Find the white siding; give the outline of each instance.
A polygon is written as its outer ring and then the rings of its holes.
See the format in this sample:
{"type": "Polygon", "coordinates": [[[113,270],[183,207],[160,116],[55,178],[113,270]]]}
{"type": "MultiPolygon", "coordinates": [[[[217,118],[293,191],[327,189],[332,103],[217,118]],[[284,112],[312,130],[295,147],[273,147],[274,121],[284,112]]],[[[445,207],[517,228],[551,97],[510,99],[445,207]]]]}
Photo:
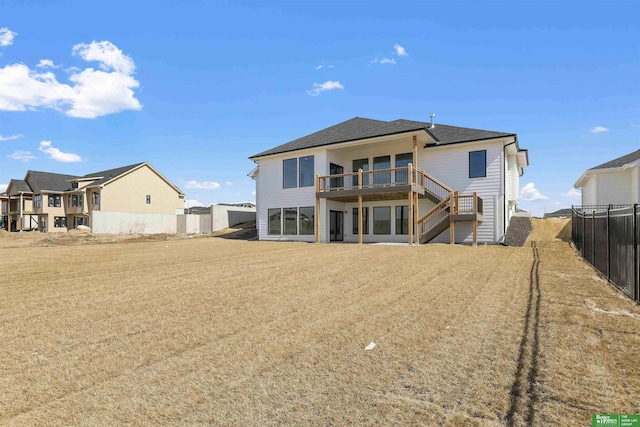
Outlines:
{"type": "Polygon", "coordinates": [[[287,240],[314,241],[316,237],[307,235],[300,236],[290,235],[268,235],[268,208],[284,208],[315,207],[315,186],[283,189],[283,159],[296,158],[308,155],[314,155],[314,174],[328,174],[325,168],[326,160],[326,152],[305,152],[301,151],[268,158],[260,161],[260,169],[257,181],[256,197],[257,201],[257,232],[260,240],[287,240]]]}
{"type": "MultiPolygon", "coordinates": [[[[419,155],[420,165],[428,173],[462,194],[471,194],[476,191],[484,202],[484,219],[478,226],[478,243],[494,243],[500,240],[503,234],[503,224],[496,223],[500,218],[496,216],[496,198],[502,198],[503,160],[503,141],[493,141],[430,147],[420,151],[419,155]],[[469,151],[486,150],[487,170],[486,177],[476,178],[469,178],[469,151]]],[[[471,242],[473,237],[471,223],[456,223],[456,240],[471,242]]],[[[448,241],[448,237],[443,234],[436,240],[441,241],[448,241]]]]}
{"type": "Polygon", "coordinates": [[[633,183],[632,185],[633,172],[630,168],[626,170],[609,172],[597,172],[598,177],[596,181],[596,191],[597,195],[595,204],[603,205],[612,204],[629,204],[633,203],[633,183]]]}
{"type": "Polygon", "coordinates": [[[582,205],[596,205],[597,203],[596,197],[597,181],[597,175],[594,174],[588,177],[585,183],[582,188],[582,205]]]}

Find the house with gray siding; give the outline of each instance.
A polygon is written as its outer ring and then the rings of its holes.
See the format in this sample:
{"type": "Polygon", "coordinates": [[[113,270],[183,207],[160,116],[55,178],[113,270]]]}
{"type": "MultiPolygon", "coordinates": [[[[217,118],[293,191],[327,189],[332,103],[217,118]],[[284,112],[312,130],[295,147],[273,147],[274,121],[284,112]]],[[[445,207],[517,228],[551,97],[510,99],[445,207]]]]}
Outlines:
{"type": "Polygon", "coordinates": [[[260,240],[283,240],[317,242],[389,242],[496,243],[501,241],[518,204],[519,179],[528,163],[528,151],[520,148],[516,133],[491,131],[409,120],[385,121],[356,117],[349,120],[251,156],[257,167],[248,175],[256,180],[257,231],[260,240]]]}

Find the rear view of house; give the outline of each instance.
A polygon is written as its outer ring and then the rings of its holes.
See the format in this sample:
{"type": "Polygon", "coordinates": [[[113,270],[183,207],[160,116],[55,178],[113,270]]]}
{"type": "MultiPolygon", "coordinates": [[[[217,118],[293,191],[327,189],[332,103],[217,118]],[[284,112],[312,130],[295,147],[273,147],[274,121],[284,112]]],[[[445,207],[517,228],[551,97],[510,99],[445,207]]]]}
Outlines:
{"type": "Polygon", "coordinates": [[[501,241],[518,203],[519,179],[528,163],[527,150],[520,149],[516,134],[465,128],[406,120],[382,121],[356,117],[323,130],[257,154],[249,158],[259,164],[250,174],[256,181],[257,221],[258,235],[261,240],[289,240],[326,242],[339,241],[362,242],[444,242],[495,243],[501,241]]]}

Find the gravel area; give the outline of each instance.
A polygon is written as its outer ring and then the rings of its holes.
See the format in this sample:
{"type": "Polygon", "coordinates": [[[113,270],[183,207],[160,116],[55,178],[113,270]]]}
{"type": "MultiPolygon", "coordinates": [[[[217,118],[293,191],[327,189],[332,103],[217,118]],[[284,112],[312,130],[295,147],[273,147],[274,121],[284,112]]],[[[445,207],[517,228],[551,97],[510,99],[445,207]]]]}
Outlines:
{"type": "Polygon", "coordinates": [[[508,228],[506,233],[505,240],[506,245],[511,246],[523,246],[528,237],[532,230],[531,218],[527,217],[512,217],[508,228]]]}

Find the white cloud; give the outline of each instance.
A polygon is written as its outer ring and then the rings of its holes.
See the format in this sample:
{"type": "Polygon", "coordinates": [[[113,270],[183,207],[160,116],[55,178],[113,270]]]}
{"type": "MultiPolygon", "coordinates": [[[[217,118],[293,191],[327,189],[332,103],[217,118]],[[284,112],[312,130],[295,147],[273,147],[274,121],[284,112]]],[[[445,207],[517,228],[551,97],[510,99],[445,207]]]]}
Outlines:
{"type": "Polygon", "coordinates": [[[53,147],[51,141],[41,141],[39,147],[39,151],[49,154],[50,158],[57,161],[62,162],[80,162],[83,160],[79,155],[71,153],[65,153],[61,151],[57,148],[53,147]]]}
{"type": "Polygon", "coordinates": [[[560,194],[563,196],[573,199],[581,199],[581,192],[573,188],[571,188],[567,192],[560,194]]]}
{"type": "Polygon", "coordinates": [[[189,208],[197,206],[203,206],[205,205],[201,202],[195,199],[189,199],[184,201],[184,208],[189,208]]]}
{"type": "MultiPolygon", "coordinates": [[[[143,107],[134,95],[133,89],[138,87],[139,83],[133,76],[135,65],[132,59],[125,54],[109,41],[95,42],[73,46],[72,53],[87,61],[97,61],[100,69],[88,68],[83,70],[69,69],[71,85],[58,82],[57,78],[51,71],[37,72],[20,63],[7,65],[0,69],[0,110],[13,111],[35,110],[39,108],[51,108],[63,112],[69,116],[83,118],[93,118],[126,110],[139,110],[143,107]]],[[[49,60],[41,60],[38,65],[45,69],[49,64],[49,60]]]]}
{"type": "Polygon", "coordinates": [[[26,162],[32,159],[36,159],[36,156],[33,156],[31,152],[27,151],[17,151],[8,156],[15,160],[26,162]]]}
{"type": "Polygon", "coordinates": [[[131,75],[135,70],[135,65],[132,59],[126,55],[112,43],[108,41],[103,41],[99,42],[93,41],[90,44],[82,43],[75,45],[72,50],[73,54],[81,57],[87,61],[95,61],[99,63],[102,70],[108,71],[112,70],[124,74],[131,75]]]}
{"type": "Polygon", "coordinates": [[[323,68],[323,65],[321,64],[317,66],[314,68],[317,70],[319,70],[323,68]]]}
{"type": "Polygon", "coordinates": [[[601,126],[597,126],[590,129],[589,128],[589,132],[594,134],[601,133],[609,131],[609,129],[605,127],[601,126]]]}
{"type": "Polygon", "coordinates": [[[401,56],[409,56],[405,49],[405,48],[398,44],[394,44],[394,47],[396,55],[401,56]]]}
{"type": "Polygon", "coordinates": [[[1,28],[0,29],[0,46],[8,46],[13,44],[13,40],[14,38],[18,33],[12,31],[5,27],[1,28]]]}
{"type": "Polygon", "coordinates": [[[397,64],[394,58],[376,58],[370,62],[375,64],[377,63],[382,64],[397,64]]]}
{"type": "Polygon", "coordinates": [[[305,91],[312,96],[318,96],[321,92],[329,90],[338,89],[344,89],[344,88],[339,81],[330,81],[330,80],[321,84],[315,83],[313,85],[313,89],[305,91]]]}
{"type": "Polygon", "coordinates": [[[0,135],[0,141],[4,141],[15,140],[23,137],[23,135],[19,134],[13,134],[15,135],[6,136],[0,135]]]}
{"type": "Polygon", "coordinates": [[[254,196],[256,196],[256,191],[254,191],[256,190],[252,191],[251,195],[254,196]]]}
{"type": "Polygon", "coordinates": [[[52,60],[48,59],[41,59],[37,65],[35,66],[38,68],[57,68],[61,67],[59,65],[55,65],[52,60]]]}
{"type": "Polygon", "coordinates": [[[536,189],[534,183],[532,182],[527,184],[523,187],[521,191],[520,198],[524,201],[546,200],[550,199],[549,198],[540,193],[538,189],[536,189]]]}
{"type": "Polygon", "coordinates": [[[194,180],[190,180],[185,182],[185,187],[187,188],[196,189],[215,190],[220,188],[221,187],[219,183],[214,182],[210,181],[203,181],[199,182],[194,180]]]}
{"type": "Polygon", "coordinates": [[[8,184],[0,184],[0,192],[4,192],[8,188],[8,184]]]}
{"type": "Polygon", "coordinates": [[[225,185],[228,186],[233,186],[233,182],[227,181],[225,181],[225,185]]]}

